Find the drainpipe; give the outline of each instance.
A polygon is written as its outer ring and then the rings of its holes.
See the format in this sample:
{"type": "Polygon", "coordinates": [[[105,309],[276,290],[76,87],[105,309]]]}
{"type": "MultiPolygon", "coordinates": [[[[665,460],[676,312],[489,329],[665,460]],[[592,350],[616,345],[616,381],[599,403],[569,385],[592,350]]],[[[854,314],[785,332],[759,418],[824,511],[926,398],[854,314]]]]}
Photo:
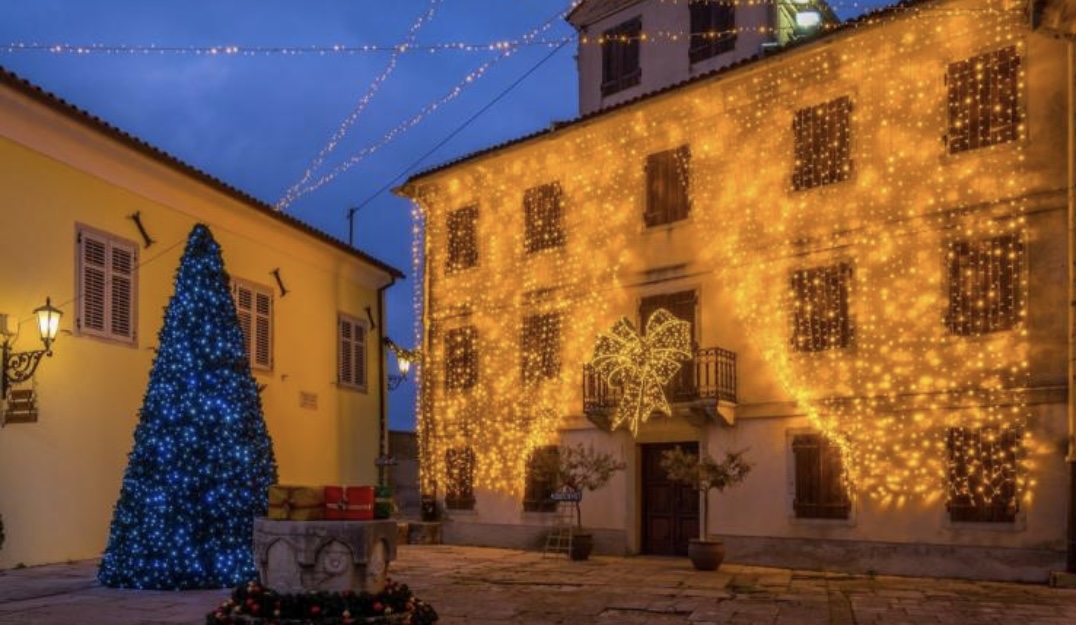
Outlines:
{"type": "MultiPolygon", "coordinates": [[[[390,275],[390,282],[377,290],[377,322],[380,330],[377,342],[378,349],[379,381],[379,459],[388,456],[388,434],[386,396],[387,390],[386,359],[385,346],[386,328],[384,318],[384,307],[385,291],[396,283],[396,278],[390,275]]],[[[385,466],[378,461],[378,482],[379,486],[385,486],[385,466]]]]}
{"type": "Polygon", "coordinates": [[[1070,573],[1076,573],[1076,309],[1076,215],[1076,83],[1076,48],[1070,37],[1067,42],[1067,85],[1068,105],[1066,125],[1067,129],[1067,188],[1069,309],[1068,431],[1069,439],[1067,460],[1069,467],[1070,488],[1069,493],[1066,570],[1070,573]]]}

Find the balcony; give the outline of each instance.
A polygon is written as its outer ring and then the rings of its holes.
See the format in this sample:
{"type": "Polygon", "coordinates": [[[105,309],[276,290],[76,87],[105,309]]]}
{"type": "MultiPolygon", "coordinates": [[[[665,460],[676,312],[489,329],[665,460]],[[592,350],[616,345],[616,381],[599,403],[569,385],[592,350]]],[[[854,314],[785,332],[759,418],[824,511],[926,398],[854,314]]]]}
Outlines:
{"type": "MultiPolygon", "coordinates": [[[[665,385],[666,396],[673,407],[674,414],[681,414],[695,425],[701,425],[719,416],[731,424],[733,419],[731,410],[737,402],[736,352],[714,347],[697,349],[693,359],[682,364],[680,371],[665,385]]],[[[620,387],[611,386],[588,365],[584,365],[583,388],[583,411],[587,418],[603,429],[609,429],[609,416],[624,394],[620,387]]]]}

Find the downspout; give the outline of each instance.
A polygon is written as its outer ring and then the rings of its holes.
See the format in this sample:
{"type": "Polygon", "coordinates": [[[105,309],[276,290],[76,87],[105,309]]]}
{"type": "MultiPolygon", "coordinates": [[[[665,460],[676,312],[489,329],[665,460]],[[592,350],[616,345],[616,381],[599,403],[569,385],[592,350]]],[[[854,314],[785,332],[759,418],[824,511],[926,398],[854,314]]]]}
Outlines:
{"type": "Polygon", "coordinates": [[[1068,399],[1068,457],[1070,487],[1069,492],[1066,571],[1070,573],[1076,573],[1076,309],[1076,214],[1076,83],[1076,48],[1071,37],[1066,41],[1067,51],[1067,159],[1068,277],[1069,283],[1069,342],[1068,399]]]}
{"type": "MultiPolygon", "coordinates": [[[[385,458],[388,454],[388,440],[387,407],[386,399],[387,389],[386,359],[385,346],[386,330],[384,318],[384,309],[385,291],[396,283],[396,278],[390,275],[390,282],[377,290],[377,322],[380,329],[377,344],[378,348],[379,380],[379,460],[385,458]]],[[[385,466],[380,460],[377,464],[378,470],[378,482],[379,486],[385,486],[385,466]]]]}

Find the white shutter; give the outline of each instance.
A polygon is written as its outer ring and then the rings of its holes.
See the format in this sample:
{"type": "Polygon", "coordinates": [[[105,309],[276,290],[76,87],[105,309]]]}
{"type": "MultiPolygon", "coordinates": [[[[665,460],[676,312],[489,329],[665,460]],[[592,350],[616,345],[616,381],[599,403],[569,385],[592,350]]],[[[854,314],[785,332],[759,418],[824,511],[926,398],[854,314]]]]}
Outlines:
{"type": "Polygon", "coordinates": [[[366,391],[367,382],[366,375],[366,354],[365,347],[366,323],[358,319],[340,314],[338,325],[338,383],[342,386],[366,391]]]}
{"type": "Polygon", "coordinates": [[[233,286],[237,315],[244,337],[244,345],[252,368],[267,370],[272,368],[272,293],[270,288],[238,281],[233,286]]]}
{"type": "Polygon", "coordinates": [[[106,271],[108,242],[84,232],[80,235],[81,243],[81,276],[79,306],[80,314],[79,325],[81,331],[93,334],[105,333],[106,271]]]}
{"type": "Polygon", "coordinates": [[[78,233],[79,250],[78,259],[78,276],[79,280],[77,329],[80,333],[128,342],[134,342],[136,335],[136,324],[137,246],[133,243],[81,227],[78,233]]]}

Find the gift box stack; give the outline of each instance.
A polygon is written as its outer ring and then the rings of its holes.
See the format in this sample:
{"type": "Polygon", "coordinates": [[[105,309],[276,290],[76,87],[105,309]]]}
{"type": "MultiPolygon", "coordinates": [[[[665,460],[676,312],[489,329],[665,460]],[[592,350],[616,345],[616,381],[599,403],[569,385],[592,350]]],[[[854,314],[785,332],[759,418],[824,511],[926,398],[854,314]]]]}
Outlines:
{"type": "Polygon", "coordinates": [[[375,516],[375,488],[371,486],[326,486],[322,487],[294,486],[276,484],[269,487],[269,503],[268,518],[279,520],[371,520],[375,518],[389,518],[390,506],[379,505],[375,516]]]}

